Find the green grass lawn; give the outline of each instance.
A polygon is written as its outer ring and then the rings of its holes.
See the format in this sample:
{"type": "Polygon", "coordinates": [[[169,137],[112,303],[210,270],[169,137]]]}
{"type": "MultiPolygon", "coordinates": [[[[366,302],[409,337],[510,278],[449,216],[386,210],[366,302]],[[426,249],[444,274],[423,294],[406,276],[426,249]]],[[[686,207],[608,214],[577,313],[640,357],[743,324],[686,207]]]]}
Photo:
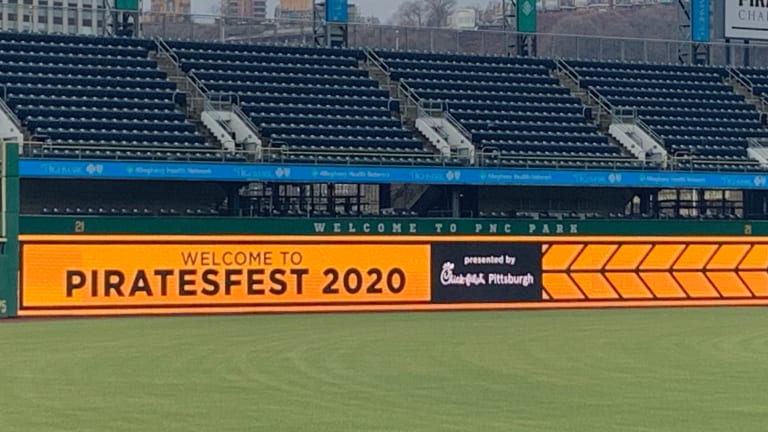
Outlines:
{"type": "Polygon", "coordinates": [[[307,315],[147,318],[0,322],[0,431],[336,431],[768,431],[768,310],[756,308],[703,309],[307,315]]]}

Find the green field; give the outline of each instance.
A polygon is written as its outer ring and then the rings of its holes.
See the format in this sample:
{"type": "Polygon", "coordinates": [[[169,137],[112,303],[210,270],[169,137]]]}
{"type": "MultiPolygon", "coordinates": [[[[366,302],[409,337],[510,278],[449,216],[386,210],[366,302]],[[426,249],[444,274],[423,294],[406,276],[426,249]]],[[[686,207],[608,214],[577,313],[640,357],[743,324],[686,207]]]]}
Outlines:
{"type": "Polygon", "coordinates": [[[768,310],[756,308],[732,309],[685,309],[448,313],[300,315],[148,318],[0,322],[0,431],[452,431],[768,431],[768,310]]]}

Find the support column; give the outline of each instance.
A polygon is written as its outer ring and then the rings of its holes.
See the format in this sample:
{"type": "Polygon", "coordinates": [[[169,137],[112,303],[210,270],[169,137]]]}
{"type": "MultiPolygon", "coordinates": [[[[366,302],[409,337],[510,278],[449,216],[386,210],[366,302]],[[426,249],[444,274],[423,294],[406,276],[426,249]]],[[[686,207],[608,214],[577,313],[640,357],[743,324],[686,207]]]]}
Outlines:
{"type": "Polygon", "coordinates": [[[451,214],[452,218],[461,218],[461,190],[457,187],[450,187],[451,205],[451,214]]]}
{"type": "Polygon", "coordinates": [[[269,187],[271,191],[271,204],[270,213],[274,213],[275,210],[282,211],[280,203],[280,183],[270,183],[269,187]]]}
{"type": "Polygon", "coordinates": [[[228,194],[227,198],[228,204],[228,212],[229,216],[241,216],[241,197],[239,192],[242,185],[239,184],[232,186],[228,189],[228,194]]]}
{"type": "Polygon", "coordinates": [[[2,202],[2,208],[0,212],[0,218],[2,218],[2,235],[6,240],[0,252],[0,318],[17,316],[18,310],[19,248],[18,244],[19,226],[19,184],[18,161],[19,144],[2,144],[2,157],[0,178],[2,187],[0,191],[2,202]]]}
{"type": "Polygon", "coordinates": [[[391,195],[391,184],[380,184],[379,187],[379,194],[378,192],[379,200],[379,209],[384,208],[392,208],[391,195]]]}
{"type": "Polygon", "coordinates": [[[335,184],[329,182],[328,186],[327,199],[327,210],[328,214],[332,217],[336,216],[335,193],[335,184]]]}

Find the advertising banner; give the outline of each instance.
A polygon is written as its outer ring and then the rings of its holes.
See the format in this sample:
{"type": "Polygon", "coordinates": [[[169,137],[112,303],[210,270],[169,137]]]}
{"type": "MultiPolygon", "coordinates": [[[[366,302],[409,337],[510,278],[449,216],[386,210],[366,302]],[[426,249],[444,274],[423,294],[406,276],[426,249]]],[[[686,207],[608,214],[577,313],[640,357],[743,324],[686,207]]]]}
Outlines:
{"type": "Polygon", "coordinates": [[[519,0],[517,3],[517,31],[523,33],[535,33],[537,25],[537,15],[536,0],[519,0]]]}
{"type": "Polygon", "coordinates": [[[330,22],[341,23],[345,23],[349,21],[348,12],[348,0],[326,0],[326,21],[330,22]]]}
{"type": "Polygon", "coordinates": [[[691,18],[692,40],[695,42],[710,42],[710,0],[691,0],[691,18]]]}
{"type": "Polygon", "coordinates": [[[67,244],[25,244],[22,253],[22,306],[26,308],[95,307],[175,307],[194,306],[357,303],[391,303],[430,300],[427,268],[429,257],[429,245],[408,245],[280,243],[266,243],[244,239],[233,242],[222,240],[214,243],[200,242],[95,242],[67,244]]]}
{"type": "Polygon", "coordinates": [[[432,267],[431,272],[432,301],[439,303],[482,302],[504,302],[526,300],[541,300],[541,245],[530,243],[452,243],[434,243],[431,248],[432,267]]]}
{"type": "Polygon", "coordinates": [[[749,40],[752,39],[768,39],[768,4],[763,0],[724,0],[725,29],[724,33],[726,38],[741,39],[749,40]]]}
{"type": "Polygon", "coordinates": [[[584,307],[638,307],[659,305],[722,304],[768,304],[768,237],[582,236],[453,236],[284,236],[222,235],[210,236],[84,235],[22,235],[18,315],[88,315],[402,310],[486,309],[584,307]]]}
{"type": "Polygon", "coordinates": [[[68,179],[159,180],[254,182],[294,182],[371,184],[394,183],[540,186],[563,186],[673,188],[750,189],[768,190],[768,178],[764,173],[686,172],[626,170],[622,171],[605,170],[529,169],[457,167],[406,167],[303,165],[236,163],[211,163],[139,161],[103,161],[24,159],[19,161],[20,177],[25,178],[68,179]]]}

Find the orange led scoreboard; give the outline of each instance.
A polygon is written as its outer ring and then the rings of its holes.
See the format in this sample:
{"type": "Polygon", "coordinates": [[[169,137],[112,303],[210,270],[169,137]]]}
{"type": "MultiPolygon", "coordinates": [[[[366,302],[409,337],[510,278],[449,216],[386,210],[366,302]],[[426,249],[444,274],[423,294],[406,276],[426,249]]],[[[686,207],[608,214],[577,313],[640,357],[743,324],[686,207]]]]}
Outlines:
{"type": "Polygon", "coordinates": [[[462,236],[267,236],[25,235],[21,236],[19,316],[334,311],[416,310],[662,306],[720,304],[768,304],[768,237],[641,237],[595,236],[551,237],[523,236],[498,237],[462,236]]]}

